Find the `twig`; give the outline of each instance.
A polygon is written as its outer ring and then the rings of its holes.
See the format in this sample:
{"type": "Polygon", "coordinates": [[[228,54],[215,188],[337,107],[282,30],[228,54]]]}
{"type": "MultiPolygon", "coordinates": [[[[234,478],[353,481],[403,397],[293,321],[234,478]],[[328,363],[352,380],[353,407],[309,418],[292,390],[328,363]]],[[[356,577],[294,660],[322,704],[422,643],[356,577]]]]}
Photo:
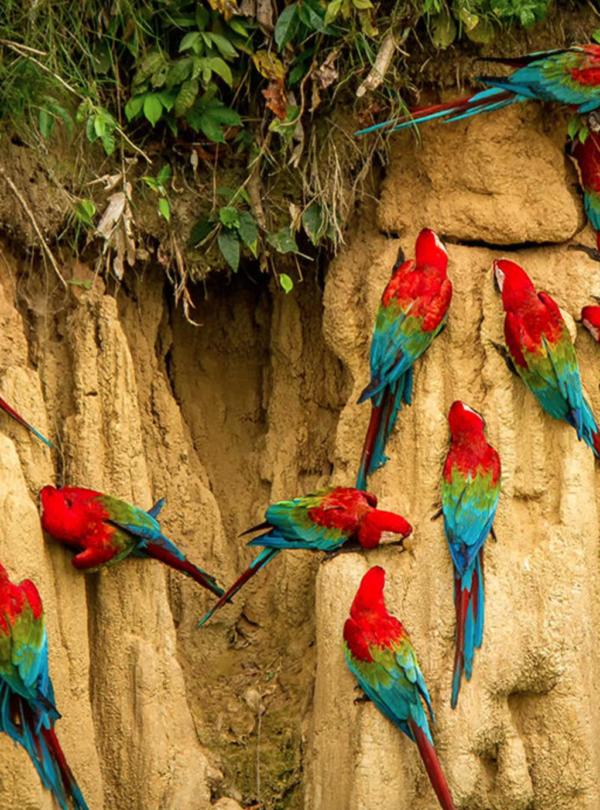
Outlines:
{"type": "Polygon", "coordinates": [[[356,96],[360,98],[366,94],[378,88],[383,82],[390,65],[396,49],[396,43],[393,31],[391,29],[383,39],[380,47],[372,67],[366,78],[361,84],[356,92],[356,96]]]}
{"type": "Polygon", "coordinates": [[[23,44],[17,43],[1,38],[0,39],[0,44],[10,47],[14,49],[17,48],[42,56],[48,56],[47,52],[39,50],[23,44]]]}
{"type": "Polygon", "coordinates": [[[45,240],[37,223],[37,221],[27,202],[2,166],[0,166],[0,174],[5,180],[12,191],[15,195],[28,216],[37,235],[43,249],[46,255],[53,267],[58,277],[66,289],[68,289],[67,283],[60,271],[56,260],[53,254],[45,240]]]}

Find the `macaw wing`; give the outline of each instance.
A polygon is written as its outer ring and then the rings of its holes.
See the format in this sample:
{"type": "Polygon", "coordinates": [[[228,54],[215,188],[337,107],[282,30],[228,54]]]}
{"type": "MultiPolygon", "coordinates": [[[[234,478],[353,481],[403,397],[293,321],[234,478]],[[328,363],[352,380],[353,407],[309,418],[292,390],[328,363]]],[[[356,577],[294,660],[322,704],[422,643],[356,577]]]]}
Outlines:
{"type": "Polygon", "coordinates": [[[358,522],[343,506],[330,497],[336,488],[329,487],[292,500],[278,502],[269,506],[266,512],[266,520],[273,527],[272,531],[250,542],[249,545],[265,545],[276,548],[313,548],[323,550],[334,549],[343,543],[358,527],[358,522]],[[318,520],[327,520],[324,524],[318,520]]]}
{"type": "MultiPolygon", "coordinates": [[[[420,697],[423,697],[431,714],[430,698],[411,643],[406,638],[391,647],[369,646],[371,661],[363,661],[353,655],[348,640],[345,645],[345,653],[348,666],[357,679],[365,694],[374,702],[378,709],[405,733],[411,739],[415,739],[407,721],[412,720],[430,736],[427,720],[420,697]]],[[[351,618],[346,625],[351,632],[351,618]]]]}
{"type": "Polygon", "coordinates": [[[544,409],[556,419],[566,419],[569,413],[569,405],[561,390],[561,384],[557,376],[554,364],[549,356],[547,343],[543,340],[536,346],[522,322],[512,313],[508,313],[505,322],[505,335],[510,354],[521,377],[534,394],[544,409]]]}
{"type": "Polygon", "coordinates": [[[591,103],[594,107],[600,104],[598,96],[598,66],[588,65],[586,56],[579,51],[568,51],[563,53],[550,54],[547,58],[541,58],[519,69],[508,78],[507,84],[516,92],[530,97],[572,105],[583,106],[591,103]],[[573,71],[577,71],[579,80],[574,77],[573,71]]]}
{"type": "Polygon", "coordinates": [[[162,536],[160,525],[155,517],[145,511],[120,500],[104,494],[98,499],[106,509],[108,516],[107,520],[118,528],[143,540],[160,543],[162,536]]]}
{"type": "Polygon", "coordinates": [[[24,597],[22,608],[11,627],[10,649],[3,645],[0,666],[0,673],[17,693],[34,700],[39,690],[47,701],[53,702],[52,688],[49,678],[47,637],[41,600],[35,584],[26,579],[19,586],[24,597]]]}
{"type": "Polygon", "coordinates": [[[474,562],[491,529],[497,508],[500,492],[500,479],[492,485],[492,473],[478,473],[474,475],[466,475],[453,465],[451,481],[442,480],[442,507],[445,530],[454,564],[462,575],[474,562]]]}

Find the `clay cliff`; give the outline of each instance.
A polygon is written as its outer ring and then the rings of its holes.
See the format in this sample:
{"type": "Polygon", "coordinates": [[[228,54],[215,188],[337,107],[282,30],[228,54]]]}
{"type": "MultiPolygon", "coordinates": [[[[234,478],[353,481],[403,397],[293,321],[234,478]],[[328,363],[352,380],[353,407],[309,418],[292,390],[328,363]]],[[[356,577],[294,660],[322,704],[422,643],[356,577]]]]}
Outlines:
{"type": "MultiPolygon", "coordinates": [[[[387,604],[403,619],[417,649],[436,712],[435,740],[457,802],[462,810],[593,810],[599,806],[600,754],[596,681],[599,659],[597,476],[593,455],[568,427],[546,417],[491,344],[502,339],[502,308],[491,275],[491,260],[509,252],[574,318],[600,287],[600,266],[568,245],[592,241],[570,161],[564,154],[565,119],[531,104],[452,126],[424,127],[422,145],[408,133],[394,139],[385,178],[358,213],[345,247],[321,277],[309,272],[287,297],[263,277],[211,278],[194,292],[196,328],[172,304],[170,287],[160,267],[134,268],[116,291],[84,264],[65,258],[62,273],[75,282],[66,293],[41,263],[26,260],[15,240],[4,239],[0,256],[0,393],[58,445],[53,454],[0,414],[0,557],[13,577],[36,579],[47,611],[51,670],[60,711],[59,738],[93,810],[232,810],[242,804],[310,810],[430,810],[436,803],[415,749],[369,705],[354,705],[354,683],[343,662],[340,630],[365,568],[376,563],[388,569],[387,604]],[[413,407],[403,412],[389,446],[390,462],[370,480],[383,506],[405,514],[416,528],[403,554],[396,547],[341,557],[325,565],[307,553],[282,555],[203,631],[193,629],[211,599],[192,582],[150,561],[128,561],[100,575],[84,577],[71,568],[68,552],[42,536],[37,511],[37,489],[53,481],[95,487],[145,507],[164,495],[163,528],[193,559],[228,583],[252,556],[237,535],[261,519],[268,502],[327,484],[353,484],[370,409],[354,404],[368,377],[368,350],[375,310],[400,245],[410,256],[416,234],[424,225],[436,229],[448,245],[454,294],[448,327],[417,367],[413,407]],[[448,438],[445,414],[456,397],[484,412],[489,439],[501,455],[504,475],[496,531],[486,548],[486,630],[472,681],[463,687],[457,712],[449,706],[454,634],[451,564],[440,521],[433,521],[448,438]]],[[[7,810],[53,808],[26,755],[3,736],[0,740],[0,805],[7,810]]],[[[599,414],[600,348],[578,327],[576,344],[587,394],[599,414]]]]}

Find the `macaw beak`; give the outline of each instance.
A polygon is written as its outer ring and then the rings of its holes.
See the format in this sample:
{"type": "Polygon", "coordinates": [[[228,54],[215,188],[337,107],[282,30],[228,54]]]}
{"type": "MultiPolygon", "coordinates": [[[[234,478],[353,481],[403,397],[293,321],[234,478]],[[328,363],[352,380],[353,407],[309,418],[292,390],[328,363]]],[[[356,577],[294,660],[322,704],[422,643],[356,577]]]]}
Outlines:
{"type": "Polygon", "coordinates": [[[502,293],[505,278],[505,274],[500,268],[498,262],[494,262],[494,275],[495,285],[498,292],[502,293]]]}

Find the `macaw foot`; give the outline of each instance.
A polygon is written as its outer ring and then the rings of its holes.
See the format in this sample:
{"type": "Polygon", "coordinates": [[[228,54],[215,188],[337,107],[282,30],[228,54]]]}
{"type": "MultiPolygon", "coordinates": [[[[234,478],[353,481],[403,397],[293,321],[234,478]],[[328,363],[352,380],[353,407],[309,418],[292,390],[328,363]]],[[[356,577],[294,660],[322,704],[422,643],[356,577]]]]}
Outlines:
{"type": "Polygon", "coordinates": [[[494,347],[499,353],[503,358],[510,372],[517,375],[516,369],[506,347],[498,343],[491,341],[491,342],[494,347]]]}
{"type": "Polygon", "coordinates": [[[570,251],[571,250],[582,252],[586,254],[591,259],[596,262],[600,262],[600,253],[598,249],[579,244],[573,245],[572,243],[569,247],[570,251]]]}
{"type": "Polygon", "coordinates": [[[498,542],[498,539],[495,530],[494,526],[492,526],[490,530],[490,533],[492,537],[495,542],[498,542]]]}
{"type": "Polygon", "coordinates": [[[435,513],[431,518],[430,520],[433,521],[438,520],[443,514],[443,508],[439,507],[435,513]]]}
{"type": "Polygon", "coordinates": [[[323,564],[330,561],[336,557],[341,554],[354,552],[355,553],[363,550],[359,543],[352,543],[350,544],[345,544],[339,548],[332,551],[327,552],[324,556],[321,562],[323,564]]]}
{"type": "Polygon", "coordinates": [[[371,700],[367,695],[363,693],[362,695],[354,699],[353,703],[355,704],[353,705],[358,705],[364,703],[370,702],[371,700]]]}

